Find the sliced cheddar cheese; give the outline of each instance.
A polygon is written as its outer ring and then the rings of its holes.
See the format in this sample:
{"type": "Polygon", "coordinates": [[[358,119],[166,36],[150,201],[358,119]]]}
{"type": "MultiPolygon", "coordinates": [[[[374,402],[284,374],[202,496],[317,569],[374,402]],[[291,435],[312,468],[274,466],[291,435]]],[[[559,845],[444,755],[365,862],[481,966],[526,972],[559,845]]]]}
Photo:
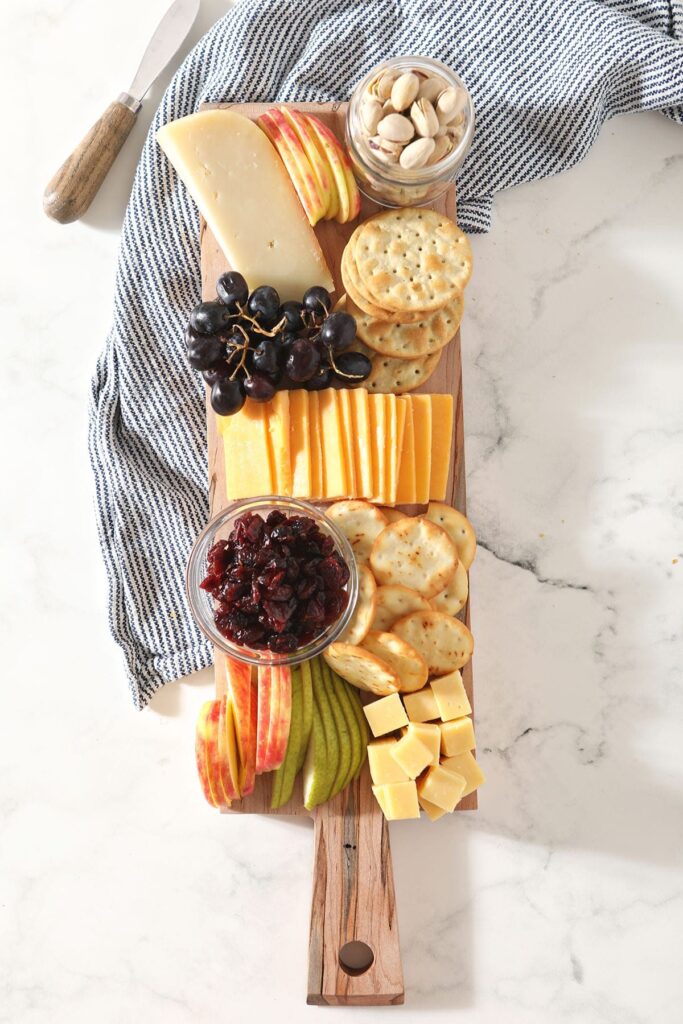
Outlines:
{"type": "Polygon", "coordinates": [[[394,394],[385,394],[386,433],[385,442],[385,476],[382,503],[388,505],[393,505],[396,501],[398,445],[398,426],[397,399],[394,394]]]}
{"type": "Polygon", "coordinates": [[[429,395],[412,395],[414,438],[416,489],[416,503],[427,504],[429,500],[430,490],[432,446],[432,407],[429,395]]]}
{"type": "Polygon", "coordinates": [[[386,407],[383,394],[368,394],[369,403],[370,425],[373,471],[373,500],[380,503],[384,503],[383,495],[386,478],[386,449],[385,445],[386,431],[386,407]]]}
{"type": "Polygon", "coordinates": [[[275,493],[285,496],[290,496],[292,491],[291,449],[290,434],[290,393],[286,391],[278,391],[271,401],[265,405],[268,428],[272,473],[275,484],[275,493]]]}
{"type": "Polygon", "coordinates": [[[323,460],[319,408],[319,392],[309,392],[309,420],[311,467],[311,498],[324,498],[323,467],[323,460]]]}
{"type": "Polygon", "coordinates": [[[446,497],[447,486],[449,474],[453,441],[453,419],[454,415],[453,396],[448,394],[430,394],[432,409],[431,478],[430,482],[429,495],[430,500],[444,501],[446,497]]]}
{"type": "Polygon", "coordinates": [[[404,396],[399,399],[399,403],[404,409],[404,427],[399,466],[396,499],[397,504],[412,504],[416,502],[415,449],[415,442],[413,422],[413,401],[412,396],[404,396]]]}
{"type": "Polygon", "coordinates": [[[299,299],[311,285],[321,285],[332,291],[333,281],[316,237],[308,222],[287,170],[274,147],[262,130],[248,118],[226,108],[200,111],[168,123],[158,130],[156,138],[195,201],[232,268],[243,273],[251,290],[266,282],[276,288],[282,300],[299,299]]]}
{"type": "Polygon", "coordinates": [[[347,496],[347,478],[340,403],[337,398],[338,392],[332,388],[318,392],[320,430],[322,445],[323,495],[326,499],[336,499],[347,496]]]}
{"type": "Polygon", "coordinates": [[[350,391],[350,400],[354,445],[354,454],[358,492],[359,497],[370,499],[374,496],[374,468],[373,449],[370,420],[369,397],[368,391],[362,387],[350,391]]]}
{"type": "Polygon", "coordinates": [[[407,407],[410,399],[408,395],[396,398],[396,444],[393,453],[392,465],[391,486],[392,504],[398,503],[398,481],[402,456],[403,442],[404,437],[407,412],[407,407]]]}
{"type": "Polygon", "coordinates": [[[290,443],[292,486],[291,494],[295,497],[308,498],[313,496],[312,487],[311,446],[309,404],[310,393],[302,389],[289,391],[290,405],[290,443]]]}
{"type": "Polygon", "coordinates": [[[355,453],[354,434],[351,404],[351,390],[341,389],[336,392],[340,407],[343,437],[343,441],[347,475],[347,495],[351,498],[356,498],[360,496],[359,491],[357,468],[355,453]]]}
{"type": "Polygon", "coordinates": [[[266,405],[247,399],[242,409],[232,416],[218,418],[218,427],[223,439],[225,466],[226,492],[228,499],[248,498],[275,493],[276,487],[271,459],[266,405]]]}

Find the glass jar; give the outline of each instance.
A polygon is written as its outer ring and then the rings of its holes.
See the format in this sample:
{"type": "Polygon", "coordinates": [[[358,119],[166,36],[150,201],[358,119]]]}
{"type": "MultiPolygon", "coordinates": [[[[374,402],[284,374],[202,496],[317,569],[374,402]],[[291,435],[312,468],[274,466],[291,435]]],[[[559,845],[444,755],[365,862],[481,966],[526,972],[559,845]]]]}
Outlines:
{"type": "Polygon", "coordinates": [[[192,614],[204,635],[216,646],[236,660],[255,665],[295,665],[315,657],[340,636],[350,622],[357,600],[359,583],[356,561],[348,540],[332,520],[325,516],[322,511],[306,501],[277,496],[266,496],[234,502],[210,521],[194,543],[188,562],[186,577],[186,590],[192,614]],[[247,512],[257,512],[265,518],[274,508],[288,515],[303,515],[313,519],[321,532],[333,539],[336,550],[348,567],[350,575],[344,588],[348,595],[348,602],[340,617],[321,634],[304,646],[288,654],[280,654],[267,650],[256,650],[236,644],[221,634],[215,624],[213,598],[200,585],[206,574],[208,552],[216,541],[228,539],[238,517],[247,512]]]}
{"type": "Polygon", "coordinates": [[[347,108],[346,127],[346,144],[360,190],[364,195],[383,206],[395,207],[424,205],[442,194],[454,179],[471,146],[475,121],[472,99],[462,79],[451,69],[441,62],[431,58],[407,55],[390,59],[376,67],[358,83],[352,94],[347,108]],[[413,169],[404,168],[397,162],[387,162],[376,155],[369,143],[370,135],[364,126],[361,114],[364,99],[368,96],[368,89],[385,71],[397,76],[413,70],[422,80],[438,75],[448,86],[462,91],[464,107],[452,124],[454,148],[437,162],[413,169]]]}

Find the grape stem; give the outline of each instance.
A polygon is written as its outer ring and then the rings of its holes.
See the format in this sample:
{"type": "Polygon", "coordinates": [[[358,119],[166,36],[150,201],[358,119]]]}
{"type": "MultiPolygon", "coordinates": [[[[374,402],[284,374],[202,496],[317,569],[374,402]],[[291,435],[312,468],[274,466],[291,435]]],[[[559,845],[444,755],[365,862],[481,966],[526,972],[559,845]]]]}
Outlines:
{"type": "Polygon", "coordinates": [[[234,380],[241,369],[245,371],[247,378],[251,376],[247,367],[246,366],[246,356],[249,349],[249,337],[245,329],[237,323],[234,328],[242,334],[244,340],[242,345],[237,347],[241,352],[240,362],[230,376],[230,381],[234,380]]]}

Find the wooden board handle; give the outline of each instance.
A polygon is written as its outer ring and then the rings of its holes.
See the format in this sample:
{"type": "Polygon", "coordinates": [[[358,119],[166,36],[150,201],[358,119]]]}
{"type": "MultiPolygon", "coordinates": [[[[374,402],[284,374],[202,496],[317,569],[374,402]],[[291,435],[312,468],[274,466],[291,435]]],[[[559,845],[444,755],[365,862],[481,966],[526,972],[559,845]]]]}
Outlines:
{"type": "Polygon", "coordinates": [[[360,779],[354,781],[338,796],[315,809],[315,847],[314,880],[309,949],[308,1003],[320,1005],[383,1005],[404,1003],[404,990],[388,826],[372,792],[366,763],[360,779]],[[374,957],[368,969],[346,970],[340,961],[340,955],[348,961],[350,952],[343,949],[350,941],[366,944],[374,957]]]}
{"type": "Polygon", "coordinates": [[[78,220],[87,210],[99,189],[135,122],[136,117],[135,100],[130,105],[118,99],[111,104],[52,178],[45,190],[43,204],[45,213],[53,219],[63,224],[78,220]]]}

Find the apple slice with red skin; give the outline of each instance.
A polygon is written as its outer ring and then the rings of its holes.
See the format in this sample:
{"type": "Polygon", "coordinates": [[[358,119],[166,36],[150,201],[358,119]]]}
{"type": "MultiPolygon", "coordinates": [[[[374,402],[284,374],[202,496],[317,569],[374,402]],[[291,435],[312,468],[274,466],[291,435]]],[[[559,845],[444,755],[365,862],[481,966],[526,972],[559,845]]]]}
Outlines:
{"type": "Polygon", "coordinates": [[[229,806],[232,801],[240,798],[239,785],[239,768],[233,718],[233,711],[229,696],[225,695],[220,700],[220,708],[218,732],[218,749],[217,772],[224,799],[223,803],[229,806]]]}
{"type": "Polygon", "coordinates": [[[327,205],[319,191],[316,179],[307,155],[296,134],[287,121],[275,107],[261,114],[257,121],[277,150],[287,170],[311,225],[315,225],[324,215],[327,205]]]}
{"type": "Polygon", "coordinates": [[[280,677],[276,666],[269,668],[270,678],[270,696],[269,719],[268,736],[264,758],[264,764],[263,769],[265,773],[273,769],[273,758],[275,729],[279,710],[280,696],[280,677]]]}
{"type": "Polygon", "coordinates": [[[334,178],[339,199],[339,210],[335,219],[340,223],[344,223],[349,220],[352,203],[345,174],[343,158],[345,155],[334,134],[321,121],[310,115],[305,115],[306,120],[317,139],[334,178]]]}
{"type": "Polygon", "coordinates": [[[271,771],[280,767],[285,757],[291,722],[291,710],[292,690],[291,669],[286,666],[276,666],[273,671],[277,673],[279,697],[277,713],[271,725],[272,733],[272,744],[270,752],[271,771]]]}
{"type": "Polygon", "coordinates": [[[251,694],[250,713],[252,745],[252,757],[248,764],[249,771],[245,773],[244,779],[241,785],[242,796],[250,795],[254,791],[256,772],[256,751],[258,720],[258,710],[257,687],[256,682],[252,680],[251,685],[252,696],[251,694]]]}
{"type": "Polygon", "coordinates": [[[256,757],[255,772],[259,774],[265,771],[266,756],[268,747],[270,710],[271,704],[271,690],[272,682],[270,666],[259,666],[257,674],[257,724],[256,757]]]}
{"type": "Polygon", "coordinates": [[[207,740],[209,733],[208,719],[213,710],[214,701],[206,701],[201,707],[196,724],[195,739],[195,755],[197,770],[203,793],[208,803],[214,807],[218,807],[219,803],[213,784],[209,770],[209,764],[207,744],[207,740]]]}
{"type": "Polygon", "coordinates": [[[304,117],[296,110],[281,106],[279,110],[297,136],[306,153],[318,186],[318,191],[325,205],[324,219],[332,219],[337,213],[339,206],[335,183],[329,165],[316,145],[310,129],[304,117]]]}
{"type": "Polygon", "coordinates": [[[256,763],[256,730],[252,724],[252,701],[256,706],[256,691],[253,683],[251,666],[220,654],[216,654],[216,671],[224,674],[226,691],[231,700],[240,766],[239,789],[243,796],[252,792],[254,787],[256,763]]]}

